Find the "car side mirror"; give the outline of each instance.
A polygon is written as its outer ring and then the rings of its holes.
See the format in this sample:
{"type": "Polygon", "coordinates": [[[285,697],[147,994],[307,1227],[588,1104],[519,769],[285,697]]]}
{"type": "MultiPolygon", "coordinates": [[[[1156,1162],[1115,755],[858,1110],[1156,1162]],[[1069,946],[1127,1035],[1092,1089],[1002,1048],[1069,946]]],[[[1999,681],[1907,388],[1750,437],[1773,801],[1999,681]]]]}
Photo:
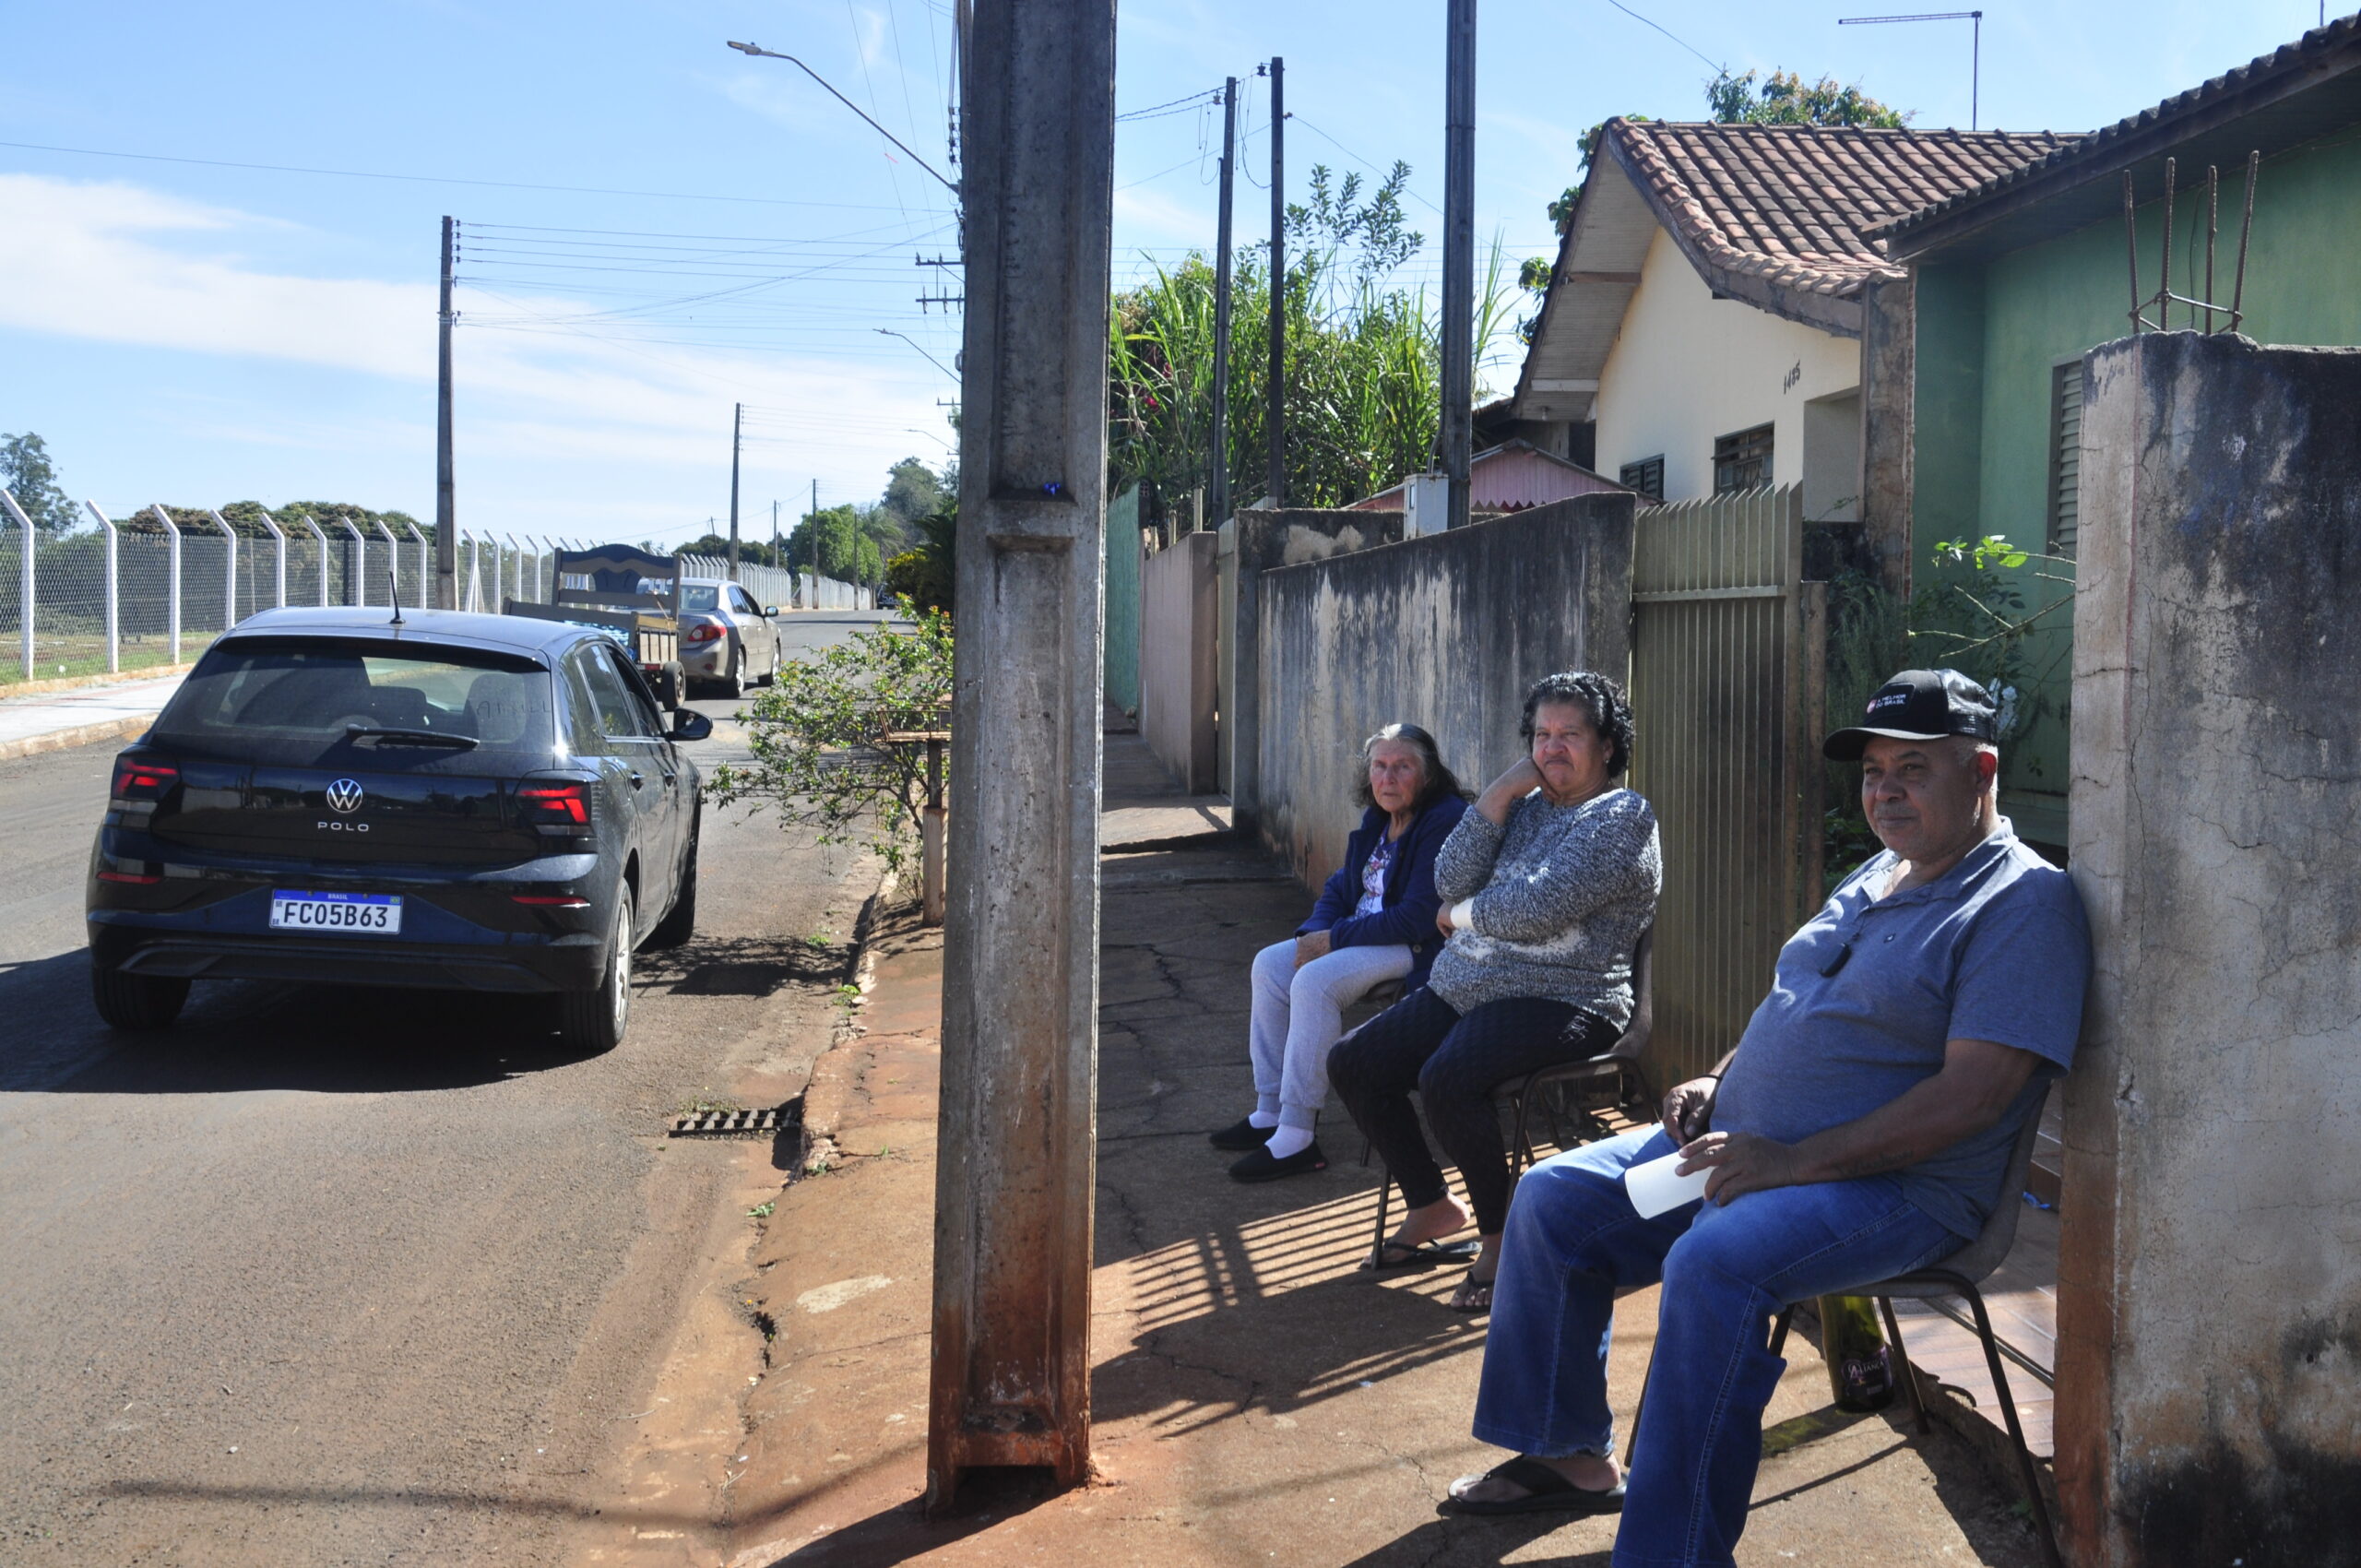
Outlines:
{"type": "Polygon", "coordinates": [[[765,618],[775,618],[780,613],[777,606],[765,606],[761,613],[765,618]]]}
{"type": "Polygon", "coordinates": [[[713,720],[707,716],[695,710],[684,707],[675,711],[668,738],[677,742],[696,742],[708,738],[713,732],[713,720]]]}

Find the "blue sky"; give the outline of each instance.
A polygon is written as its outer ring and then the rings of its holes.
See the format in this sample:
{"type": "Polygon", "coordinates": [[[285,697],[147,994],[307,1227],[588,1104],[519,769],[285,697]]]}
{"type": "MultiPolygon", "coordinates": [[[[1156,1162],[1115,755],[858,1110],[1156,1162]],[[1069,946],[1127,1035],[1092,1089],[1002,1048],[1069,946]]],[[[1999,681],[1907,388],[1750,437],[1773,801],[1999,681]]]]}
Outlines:
{"type": "MultiPolygon", "coordinates": [[[[733,37],[798,54],[941,169],[951,55],[948,0],[787,0],[783,3],[394,0],[350,6],[26,5],[0,6],[0,142],[413,176],[386,181],[0,148],[0,430],[42,432],[68,489],[120,517],[142,505],[336,499],[433,515],[435,267],[442,214],[463,220],[457,407],[461,523],[492,530],[679,540],[728,512],[730,406],[750,405],[742,517],[750,534],[767,529],[770,505],[873,498],[895,458],[945,456],[944,410],[958,318],[916,301],[956,287],[913,258],[956,254],[948,194],[793,67],[729,52],[733,37]]],[[[1968,24],[1837,27],[1836,18],[1905,6],[1680,0],[1483,0],[1479,38],[1478,231],[1517,256],[1550,249],[1545,204],[1572,179],[1579,130],[1613,112],[1698,118],[1711,65],[1836,75],[1938,126],[1968,119],[1968,24]]],[[[1440,231],[1442,0],[1364,0],[1355,6],[1127,0],[1120,20],[1118,110],[1149,110],[1287,58],[1291,195],[1312,165],[1413,164],[1412,222],[1440,231]]],[[[2011,129],[2084,129],[2114,121],[2290,40],[2318,20],[2318,4],[1998,4],[1984,18],[1981,123],[2011,129]]],[[[1121,277],[1211,243],[1217,110],[1187,106],[1119,126],[1115,259],[1121,277]]],[[[1247,101],[1249,173],[1268,156],[1262,84],[1247,101]]],[[[1264,236],[1268,195],[1240,185],[1239,241],[1264,236]]],[[[1430,283],[1440,265],[1431,242],[1403,277],[1430,283]]]]}

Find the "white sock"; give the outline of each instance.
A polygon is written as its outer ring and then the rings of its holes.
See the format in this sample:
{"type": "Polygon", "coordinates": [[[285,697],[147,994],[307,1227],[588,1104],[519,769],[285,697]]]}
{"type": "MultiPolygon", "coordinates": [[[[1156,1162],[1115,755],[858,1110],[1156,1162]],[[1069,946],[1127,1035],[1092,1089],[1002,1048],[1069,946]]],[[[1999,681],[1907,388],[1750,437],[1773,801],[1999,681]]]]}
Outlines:
{"type": "Polygon", "coordinates": [[[1275,1128],[1279,1122],[1278,1113],[1257,1110],[1250,1113],[1248,1120],[1250,1125],[1258,1129],[1269,1129],[1275,1128]]]}
{"type": "Polygon", "coordinates": [[[1275,1158],[1287,1158],[1310,1146],[1313,1141],[1313,1132],[1309,1129],[1280,1125],[1274,1132],[1266,1146],[1270,1154],[1275,1158]]]}

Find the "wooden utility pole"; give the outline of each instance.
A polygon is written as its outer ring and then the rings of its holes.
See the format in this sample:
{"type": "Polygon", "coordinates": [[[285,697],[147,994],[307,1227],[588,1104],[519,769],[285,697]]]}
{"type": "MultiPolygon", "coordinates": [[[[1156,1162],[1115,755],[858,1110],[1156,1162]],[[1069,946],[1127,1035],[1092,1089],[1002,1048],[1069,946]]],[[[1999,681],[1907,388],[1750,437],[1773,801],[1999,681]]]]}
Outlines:
{"type": "Polygon", "coordinates": [[[740,533],[739,512],[740,490],[740,462],[742,429],[742,403],[734,405],[733,419],[732,463],[728,560],[728,573],[730,580],[734,583],[740,580],[740,533]]]}
{"type": "Polygon", "coordinates": [[[975,0],[962,99],[966,279],[956,599],[961,607],[955,670],[929,1433],[929,1506],[947,1507],[967,1467],[1049,1466],[1067,1484],[1088,1475],[1090,1281],[1094,1199],[1105,493],[1115,0],[975,0]]]}
{"type": "Polygon", "coordinates": [[[457,225],[454,217],[443,217],[438,327],[438,392],[436,498],[436,604],[446,611],[457,608],[457,533],[456,518],[453,437],[453,372],[452,350],[454,266],[457,225]]]}
{"type": "Polygon", "coordinates": [[[1473,200],[1476,81],[1477,0],[1448,0],[1446,65],[1445,232],[1442,261],[1441,370],[1441,444],[1448,487],[1446,527],[1465,528],[1469,520],[1473,396],[1473,331],[1475,314],[1473,200]]]}
{"type": "Polygon", "coordinates": [[[1271,270],[1268,320],[1269,353],[1266,419],[1268,442],[1266,485],[1271,505],[1277,508],[1286,505],[1285,459],[1285,401],[1286,296],[1284,160],[1284,60],[1275,56],[1268,63],[1271,86],[1270,120],[1271,270]]]}
{"type": "Polygon", "coordinates": [[[1225,82],[1223,146],[1219,168],[1219,213],[1217,230],[1216,286],[1211,422],[1211,469],[1208,484],[1211,526],[1216,527],[1230,515],[1229,478],[1228,470],[1228,375],[1232,301],[1233,191],[1235,169],[1237,79],[1229,77],[1225,82]]]}

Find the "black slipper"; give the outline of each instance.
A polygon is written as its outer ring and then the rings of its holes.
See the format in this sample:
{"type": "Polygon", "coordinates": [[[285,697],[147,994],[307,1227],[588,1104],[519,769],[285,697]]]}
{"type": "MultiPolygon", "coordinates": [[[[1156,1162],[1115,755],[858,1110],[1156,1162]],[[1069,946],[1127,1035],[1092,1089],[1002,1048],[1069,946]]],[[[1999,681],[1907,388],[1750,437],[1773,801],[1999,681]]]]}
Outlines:
{"type": "Polygon", "coordinates": [[[1362,1271],[1391,1272],[1411,1269],[1469,1265],[1477,1257],[1480,1243],[1473,1240],[1437,1242],[1411,1243],[1389,1240],[1373,1249],[1372,1254],[1358,1266],[1362,1271]]]}
{"type": "Polygon", "coordinates": [[[1508,1460],[1480,1477],[1463,1478],[1453,1484],[1453,1492],[1437,1505],[1441,1513],[1466,1515],[1500,1515],[1549,1512],[1592,1515],[1620,1513],[1626,1491],[1621,1482],[1608,1491],[1582,1488],[1566,1479],[1554,1469],[1529,1457],[1520,1456],[1508,1460]],[[1527,1489],[1522,1497],[1475,1502],[1457,1496],[1457,1489],[1496,1478],[1527,1489]]]}
{"type": "Polygon", "coordinates": [[[1249,1117],[1208,1135],[1208,1143],[1216,1149],[1232,1152],[1243,1152],[1263,1147],[1276,1128],[1257,1127],[1249,1117]]]}
{"type": "Polygon", "coordinates": [[[1229,1174],[1235,1181],[1251,1183],[1273,1181],[1294,1175],[1309,1173],[1326,1169],[1328,1161],[1315,1141],[1295,1154],[1283,1158],[1273,1157],[1266,1146],[1253,1149],[1230,1166],[1229,1174]]]}
{"type": "Polygon", "coordinates": [[[1445,1304],[1452,1311],[1472,1314],[1487,1313],[1491,1310],[1494,1280],[1476,1280],[1471,1277],[1464,1280],[1445,1304]],[[1474,1299],[1472,1292],[1482,1291],[1481,1300],[1474,1299]]]}

